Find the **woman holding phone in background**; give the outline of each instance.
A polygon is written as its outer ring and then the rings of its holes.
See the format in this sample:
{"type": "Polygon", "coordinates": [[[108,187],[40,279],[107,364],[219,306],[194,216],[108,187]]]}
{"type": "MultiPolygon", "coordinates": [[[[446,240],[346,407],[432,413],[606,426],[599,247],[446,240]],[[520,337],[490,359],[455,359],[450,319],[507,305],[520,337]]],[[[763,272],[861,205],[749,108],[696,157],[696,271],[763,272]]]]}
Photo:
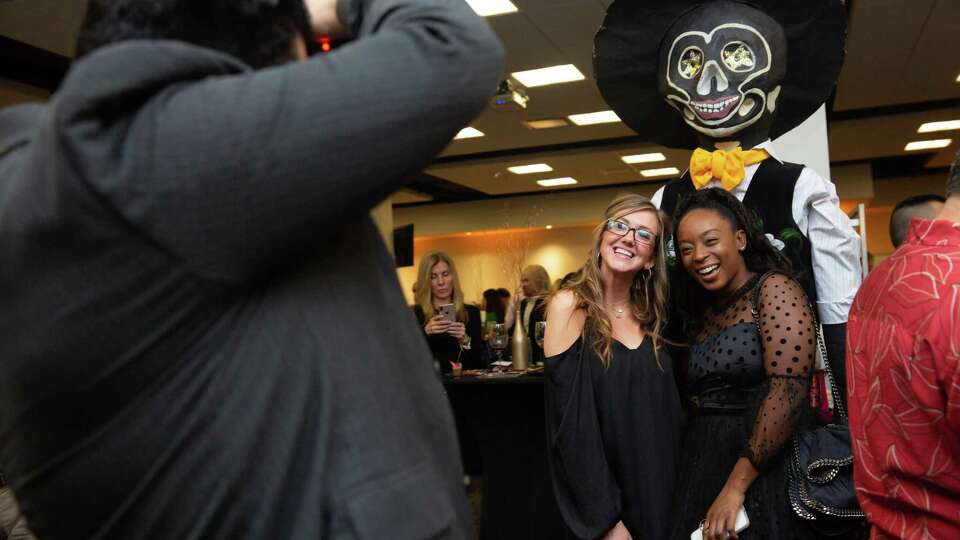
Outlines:
{"type": "Polygon", "coordinates": [[[416,304],[413,309],[419,323],[423,329],[435,361],[439,364],[438,369],[443,373],[449,373],[453,370],[479,368],[479,353],[482,341],[480,312],[477,307],[465,304],[453,260],[445,252],[435,251],[422,256],[414,288],[416,304]]]}

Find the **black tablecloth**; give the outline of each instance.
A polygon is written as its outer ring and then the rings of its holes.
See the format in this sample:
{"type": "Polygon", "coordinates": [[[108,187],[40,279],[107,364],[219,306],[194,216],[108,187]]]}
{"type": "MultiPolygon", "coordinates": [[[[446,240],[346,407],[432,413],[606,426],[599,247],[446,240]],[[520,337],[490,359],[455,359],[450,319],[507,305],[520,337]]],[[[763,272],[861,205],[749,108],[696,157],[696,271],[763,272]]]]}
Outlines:
{"type": "Polygon", "coordinates": [[[554,498],[548,469],[542,375],[526,375],[512,378],[445,378],[444,382],[455,416],[465,471],[469,474],[483,474],[483,496],[480,535],[481,540],[537,539],[554,540],[565,537],[565,529],[554,498]]]}

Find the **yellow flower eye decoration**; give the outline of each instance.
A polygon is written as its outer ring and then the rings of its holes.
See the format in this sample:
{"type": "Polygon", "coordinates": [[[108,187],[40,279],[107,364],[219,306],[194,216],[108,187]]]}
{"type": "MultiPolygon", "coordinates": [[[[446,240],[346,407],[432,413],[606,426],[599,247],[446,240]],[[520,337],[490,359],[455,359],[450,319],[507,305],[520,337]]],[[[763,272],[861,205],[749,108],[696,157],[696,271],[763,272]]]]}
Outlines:
{"type": "Polygon", "coordinates": [[[704,57],[701,50],[695,47],[689,47],[682,52],[678,66],[678,70],[681,76],[687,79],[695,77],[702,70],[704,57]]]}
{"type": "Polygon", "coordinates": [[[745,44],[741,42],[731,42],[724,47],[721,52],[722,60],[728,69],[735,72],[744,72],[754,69],[755,65],[755,59],[753,51],[745,44]]]}

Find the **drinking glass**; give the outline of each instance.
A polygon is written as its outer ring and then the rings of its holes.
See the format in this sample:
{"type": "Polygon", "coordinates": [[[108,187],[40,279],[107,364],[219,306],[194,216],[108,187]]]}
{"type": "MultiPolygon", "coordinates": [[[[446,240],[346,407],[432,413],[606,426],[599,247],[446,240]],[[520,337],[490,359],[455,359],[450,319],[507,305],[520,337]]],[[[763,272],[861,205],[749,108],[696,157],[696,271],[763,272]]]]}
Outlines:
{"type": "Polygon", "coordinates": [[[541,349],[543,348],[543,344],[546,325],[546,321],[537,321],[535,325],[534,333],[536,342],[541,349]]]}
{"type": "Polygon", "coordinates": [[[492,365],[501,367],[510,365],[511,364],[503,359],[503,352],[509,344],[509,337],[506,324],[498,323],[491,326],[489,343],[496,353],[497,359],[492,365]]]}

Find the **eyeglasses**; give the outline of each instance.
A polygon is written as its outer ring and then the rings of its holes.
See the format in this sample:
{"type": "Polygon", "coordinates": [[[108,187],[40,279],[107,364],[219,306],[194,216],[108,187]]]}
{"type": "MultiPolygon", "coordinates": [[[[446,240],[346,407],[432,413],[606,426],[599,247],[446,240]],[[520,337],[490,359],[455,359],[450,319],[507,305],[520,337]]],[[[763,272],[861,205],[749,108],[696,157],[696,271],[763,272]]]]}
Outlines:
{"type": "Polygon", "coordinates": [[[653,245],[658,236],[646,229],[640,228],[632,228],[620,221],[610,219],[606,221],[604,228],[606,231],[610,231],[618,236],[623,237],[633,230],[635,239],[638,244],[648,245],[653,245]]]}

